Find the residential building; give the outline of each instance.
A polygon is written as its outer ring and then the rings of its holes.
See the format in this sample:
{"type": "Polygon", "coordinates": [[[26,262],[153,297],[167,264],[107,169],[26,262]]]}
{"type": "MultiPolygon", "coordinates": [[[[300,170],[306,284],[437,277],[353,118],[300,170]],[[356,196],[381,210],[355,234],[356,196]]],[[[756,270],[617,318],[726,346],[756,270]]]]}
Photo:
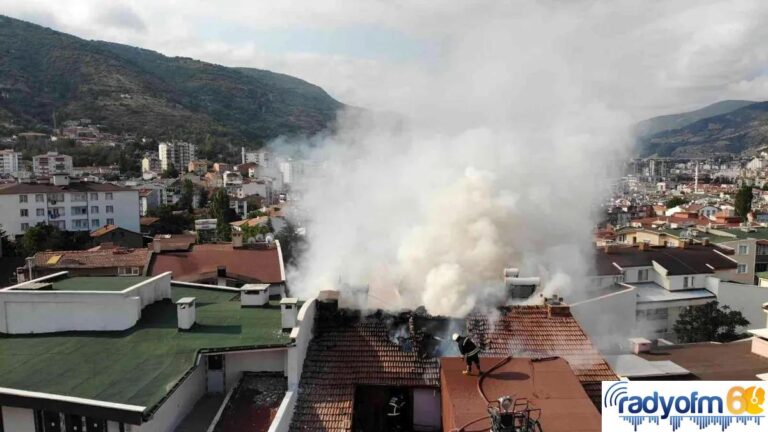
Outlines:
{"type": "Polygon", "coordinates": [[[708,241],[732,252],[729,256],[738,263],[737,275],[731,280],[746,284],[756,284],[756,273],[768,271],[768,228],[758,227],[740,227],[727,229],[711,230],[698,237],[706,237],[708,241]]]}
{"type": "Polygon", "coordinates": [[[273,157],[269,151],[265,150],[257,150],[259,151],[244,152],[243,164],[249,163],[253,163],[263,167],[268,167],[272,165],[273,157]]]}
{"type": "Polygon", "coordinates": [[[739,278],[738,263],[733,257],[733,252],[708,244],[692,244],[684,241],[677,247],[654,247],[644,243],[634,246],[612,245],[597,250],[595,265],[590,279],[584,283],[584,288],[566,295],[571,311],[591,337],[600,344],[601,349],[611,352],[628,350],[629,338],[638,337],[652,340],[661,338],[675,341],[676,337],[673,327],[683,308],[715,301],[739,311],[751,322],[763,321],[760,305],[768,301],[768,289],[751,284],[735,283],[739,278]]]}
{"type": "Polygon", "coordinates": [[[194,160],[189,162],[187,166],[187,171],[194,173],[200,176],[205,175],[208,171],[210,166],[210,162],[203,160],[194,160]]]}
{"type": "Polygon", "coordinates": [[[5,231],[12,236],[22,235],[29,228],[39,224],[49,224],[68,231],[90,231],[106,224],[115,225],[133,231],[139,231],[139,206],[138,191],[108,183],[99,183],[72,181],[65,175],[54,175],[52,183],[17,183],[0,185],[0,223],[5,231]]]}
{"type": "Polygon", "coordinates": [[[196,160],[196,145],[186,142],[163,142],[158,145],[158,151],[161,170],[167,170],[172,163],[179,171],[183,171],[188,166],[191,161],[196,160]]]}
{"type": "Polygon", "coordinates": [[[141,233],[129,230],[113,225],[105,225],[92,231],[90,235],[95,245],[125,248],[141,248],[144,246],[143,237],[141,233]]]}
{"type": "Polygon", "coordinates": [[[154,155],[148,155],[143,158],[141,164],[143,173],[151,172],[154,173],[159,173],[162,171],[162,167],[161,162],[158,156],[154,155]]]}
{"type": "Polygon", "coordinates": [[[145,276],[151,254],[147,248],[128,249],[124,248],[95,248],[90,250],[70,251],[50,251],[38,252],[29,259],[26,265],[17,272],[20,280],[29,280],[30,262],[32,266],[32,277],[37,278],[64,271],[68,271],[71,276],[145,276]]]}
{"type": "Polygon", "coordinates": [[[0,174],[12,174],[16,173],[20,171],[19,166],[19,161],[21,157],[21,153],[15,151],[11,149],[7,149],[3,150],[0,150],[0,174]]]}
{"type": "MultiPolygon", "coordinates": [[[[209,402],[222,400],[243,382],[254,383],[248,377],[267,377],[278,384],[271,392],[272,402],[248,400],[248,419],[269,426],[272,417],[286,397],[286,374],[292,378],[299,358],[287,361],[293,340],[282,330],[285,325],[296,322],[297,309],[284,307],[249,307],[248,302],[232,300],[240,297],[240,290],[213,286],[195,287],[171,282],[171,273],[151,277],[71,277],[64,272],[0,290],[0,333],[15,335],[0,338],[0,430],[16,432],[39,431],[170,432],[185,424],[195,423],[196,429],[213,422],[218,406],[209,402]],[[214,409],[199,409],[198,401],[207,401],[214,409]]],[[[247,391],[261,391],[255,386],[247,391]]]]}
{"type": "Polygon", "coordinates": [[[139,207],[141,216],[146,216],[149,211],[156,209],[163,203],[164,195],[164,190],[160,188],[144,188],[139,190],[139,207]]]}
{"type": "Polygon", "coordinates": [[[33,156],[33,172],[38,176],[49,176],[56,173],[64,173],[71,174],[73,169],[73,162],[71,156],[60,154],[57,152],[48,152],[45,154],[33,156]]]}

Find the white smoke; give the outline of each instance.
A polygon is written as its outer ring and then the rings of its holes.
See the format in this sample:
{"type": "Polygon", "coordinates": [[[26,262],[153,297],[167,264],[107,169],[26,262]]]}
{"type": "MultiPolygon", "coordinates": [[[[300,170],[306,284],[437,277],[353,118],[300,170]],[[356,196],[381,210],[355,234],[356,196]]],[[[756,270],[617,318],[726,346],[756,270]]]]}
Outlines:
{"type": "MultiPolygon", "coordinates": [[[[391,86],[391,96],[379,104],[395,114],[367,113],[341,116],[336,134],[315,138],[309,171],[297,194],[297,203],[306,217],[306,232],[310,246],[298,268],[290,271],[291,289],[301,297],[309,297],[323,289],[369,287],[369,303],[360,307],[411,308],[423,305],[433,314],[463,316],[475,307],[496,304],[502,294],[502,268],[511,266],[521,268],[521,276],[542,276],[544,293],[564,296],[580,287],[593,261],[591,238],[601,198],[605,196],[610,177],[618,171],[629,145],[631,83],[611,71],[620,58],[621,70],[649,67],[642,58],[623,58],[615,41],[598,36],[619,31],[614,26],[600,27],[616,13],[607,2],[593,8],[577,8],[549,2],[520,2],[520,8],[496,6],[443,20],[446,28],[438,37],[441,50],[429,67],[417,70],[399,69],[383,81],[391,86]]],[[[625,42],[643,44],[642,31],[635,40],[624,38],[625,42]]]]}

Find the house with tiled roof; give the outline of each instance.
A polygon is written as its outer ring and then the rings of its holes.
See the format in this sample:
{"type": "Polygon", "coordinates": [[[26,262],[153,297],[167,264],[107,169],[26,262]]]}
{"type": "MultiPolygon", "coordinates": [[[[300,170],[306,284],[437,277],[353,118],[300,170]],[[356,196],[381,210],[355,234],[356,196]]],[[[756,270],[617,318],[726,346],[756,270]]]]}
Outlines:
{"type": "Polygon", "coordinates": [[[35,278],[67,270],[72,276],[138,276],[145,275],[151,255],[147,248],[117,248],[96,248],[88,250],[74,251],[48,251],[38,252],[27,260],[27,264],[16,273],[20,281],[28,280],[31,266],[32,277],[35,278]]]}
{"type": "Polygon", "coordinates": [[[654,246],[645,242],[634,245],[612,245],[595,249],[594,264],[589,271],[590,276],[579,290],[572,290],[563,294],[573,313],[590,336],[600,344],[600,349],[609,352],[625,352],[630,348],[631,338],[664,339],[675,341],[674,325],[684,308],[698,306],[714,301],[740,311],[752,322],[763,320],[760,304],[768,301],[768,290],[753,284],[740,283],[739,263],[734,257],[734,252],[703,241],[692,243],[690,238],[680,239],[677,247],[654,246]]]}
{"type": "Polygon", "coordinates": [[[104,225],[91,232],[90,237],[95,245],[109,244],[113,246],[128,248],[140,248],[144,246],[144,242],[142,234],[114,225],[104,225]]]}
{"type": "MultiPolygon", "coordinates": [[[[518,306],[500,309],[497,320],[478,313],[463,319],[433,317],[417,312],[367,314],[354,310],[335,308],[337,300],[319,300],[314,321],[314,336],[308,343],[300,379],[295,388],[295,404],[289,430],[343,432],[355,430],[387,431],[386,405],[393,395],[403,398],[408,409],[406,430],[444,430],[445,405],[441,405],[441,363],[444,359],[459,356],[456,345],[450,338],[452,332],[469,333],[482,349],[482,361],[486,371],[493,359],[509,356],[516,358],[538,360],[558,357],[568,368],[584,397],[599,403],[601,381],[618,379],[565,306],[560,305],[536,306],[518,306]]],[[[590,404],[584,415],[597,412],[594,404],[590,404]]],[[[516,383],[509,383],[508,392],[516,393],[516,383]]],[[[541,414],[550,418],[557,414],[545,412],[541,414]]],[[[562,397],[554,394],[543,399],[562,397]]],[[[478,375],[471,380],[477,383],[478,375]]],[[[594,417],[589,423],[594,427],[594,417]]]]}

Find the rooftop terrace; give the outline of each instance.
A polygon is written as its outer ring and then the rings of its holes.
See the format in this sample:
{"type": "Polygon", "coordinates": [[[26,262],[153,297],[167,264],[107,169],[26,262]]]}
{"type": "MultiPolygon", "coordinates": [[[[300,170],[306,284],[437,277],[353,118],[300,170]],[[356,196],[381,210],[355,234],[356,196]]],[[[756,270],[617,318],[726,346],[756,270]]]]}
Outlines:
{"type": "MultiPolygon", "coordinates": [[[[141,406],[150,408],[159,403],[195,364],[197,353],[203,351],[233,350],[286,345],[290,338],[281,332],[281,316],[279,307],[275,304],[268,308],[241,308],[236,292],[192,288],[172,287],[173,301],[186,297],[195,297],[197,301],[197,324],[189,331],[181,332],[177,330],[177,315],[175,303],[165,300],[145,306],[139,323],[129,330],[116,332],[72,332],[32,335],[0,335],[0,387],[47,393],[141,406]]],[[[130,284],[129,278],[110,278],[116,281],[111,289],[119,289],[123,283],[130,284]]],[[[76,286],[78,277],[62,281],[76,286]]],[[[104,287],[96,281],[90,281],[84,285],[92,284],[104,287]]]]}

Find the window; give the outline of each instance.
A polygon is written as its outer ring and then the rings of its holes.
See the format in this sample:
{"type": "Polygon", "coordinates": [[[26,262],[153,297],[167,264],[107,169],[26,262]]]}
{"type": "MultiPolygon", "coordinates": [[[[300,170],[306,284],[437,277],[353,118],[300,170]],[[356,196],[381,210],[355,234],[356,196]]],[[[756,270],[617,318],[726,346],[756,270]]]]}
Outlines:
{"type": "Polygon", "coordinates": [[[684,288],[688,288],[689,286],[689,279],[686,275],[683,279],[683,286],[684,288]]]}
{"type": "Polygon", "coordinates": [[[84,229],[88,228],[88,220],[86,219],[77,219],[79,220],[74,220],[72,221],[72,225],[74,229],[84,229]]]}
{"type": "Polygon", "coordinates": [[[106,208],[106,213],[113,213],[114,211],[114,210],[113,206],[109,205],[107,205],[106,208]]]}
{"type": "Polygon", "coordinates": [[[45,216],[45,209],[41,208],[37,208],[39,209],[36,209],[36,216],[41,217],[45,216]]]}
{"type": "Polygon", "coordinates": [[[92,219],[91,224],[94,228],[102,226],[100,224],[100,220],[98,219],[92,219]]]}
{"type": "Polygon", "coordinates": [[[115,223],[113,218],[107,218],[106,223],[108,225],[114,225],[115,223]]]}
{"type": "Polygon", "coordinates": [[[91,194],[90,192],[90,200],[98,200],[98,193],[96,193],[92,192],[91,194]]]}
{"type": "Polygon", "coordinates": [[[71,207],[71,213],[73,216],[78,215],[87,215],[87,207],[85,206],[81,206],[77,207],[71,207]]]}
{"type": "Polygon", "coordinates": [[[748,272],[748,268],[747,264],[738,264],[737,271],[737,273],[742,274],[744,274],[748,272]]]}
{"type": "Polygon", "coordinates": [[[20,216],[23,217],[28,217],[29,214],[28,209],[20,209],[20,216]]]}
{"type": "Polygon", "coordinates": [[[29,223],[21,223],[21,230],[22,232],[26,232],[29,228],[29,223]]]}
{"type": "Polygon", "coordinates": [[[44,202],[45,200],[45,195],[43,194],[35,194],[35,201],[38,202],[44,202]]]}
{"type": "Polygon", "coordinates": [[[97,206],[91,206],[90,213],[93,214],[98,214],[99,212],[99,207],[97,206]]]}
{"type": "Polygon", "coordinates": [[[138,276],[140,273],[140,268],[138,267],[119,267],[118,270],[118,275],[123,276],[138,276]]]}
{"type": "Polygon", "coordinates": [[[108,192],[109,193],[105,193],[105,199],[108,200],[112,200],[113,198],[113,194],[108,192]]]}
{"type": "Polygon", "coordinates": [[[638,281],[645,281],[649,280],[649,269],[638,270],[638,281]]]}
{"type": "Polygon", "coordinates": [[[740,243],[738,251],[739,256],[740,255],[745,255],[749,253],[748,250],[748,245],[741,245],[740,243]]]}
{"type": "Polygon", "coordinates": [[[71,196],[71,201],[76,202],[82,202],[87,201],[87,194],[85,193],[72,193],[71,196]]]}
{"type": "Polygon", "coordinates": [[[28,201],[28,196],[26,195],[19,195],[19,202],[22,203],[27,203],[28,201]]]}

